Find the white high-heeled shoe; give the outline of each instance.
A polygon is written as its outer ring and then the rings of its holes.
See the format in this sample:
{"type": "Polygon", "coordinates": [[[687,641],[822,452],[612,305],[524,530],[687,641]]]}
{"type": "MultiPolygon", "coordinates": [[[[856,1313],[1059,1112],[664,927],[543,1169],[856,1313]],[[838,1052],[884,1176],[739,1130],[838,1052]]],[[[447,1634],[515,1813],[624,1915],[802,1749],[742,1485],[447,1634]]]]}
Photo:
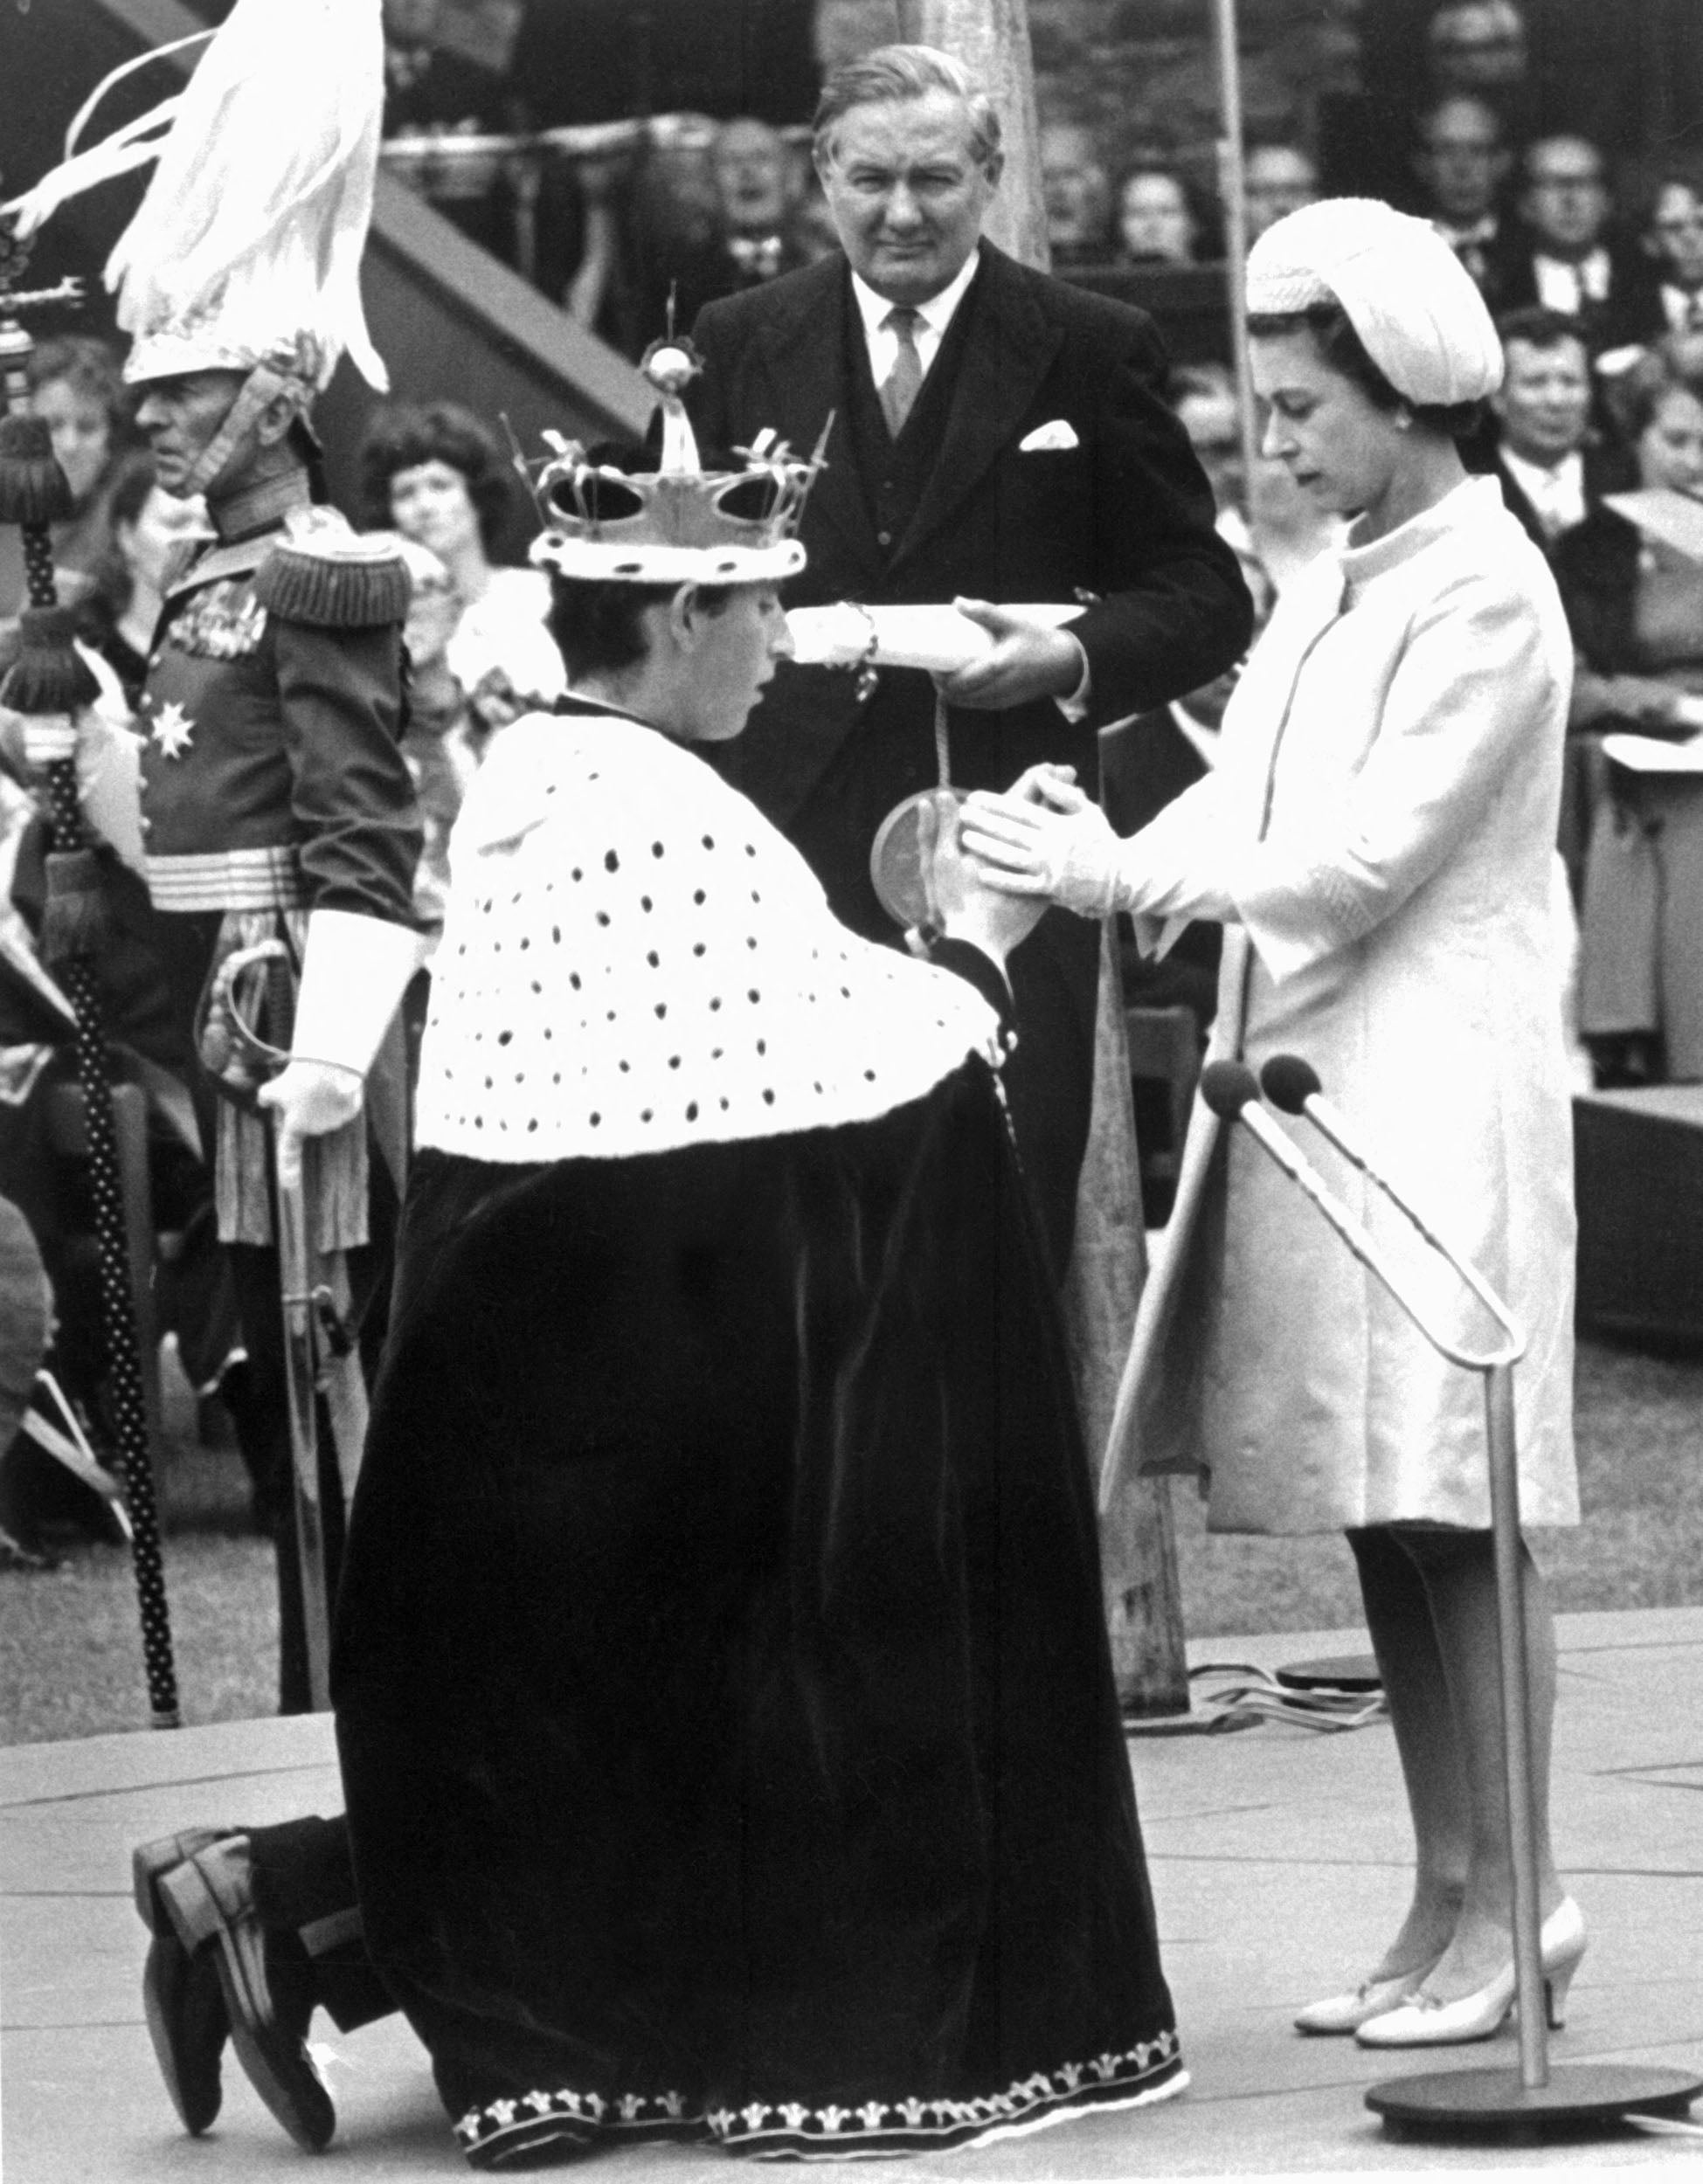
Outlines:
{"type": "MultiPolygon", "coordinates": [[[[1381,2049],[1460,2043],[1488,2038],[1498,2031],[1514,2006],[1516,1972],[1511,1960],[1484,1987],[1453,2002],[1444,2002],[1420,1988],[1399,2007],[1361,2022],[1355,2033],[1360,2045],[1381,2049]]],[[[1570,1897],[1545,1921],[1540,1931],[1540,1957],[1547,2015],[1550,2029],[1562,2029],[1568,1991],[1585,1950],[1587,1939],[1582,1914],[1570,1897]]]]}
{"type": "Polygon", "coordinates": [[[1432,1962],[1387,1978],[1365,1980],[1357,1989],[1313,2002],[1298,2012],[1293,2021],[1296,2029],[1311,2035],[1347,2035],[1374,2017],[1392,2012],[1421,1985],[1436,1962],[1432,1962]]]}

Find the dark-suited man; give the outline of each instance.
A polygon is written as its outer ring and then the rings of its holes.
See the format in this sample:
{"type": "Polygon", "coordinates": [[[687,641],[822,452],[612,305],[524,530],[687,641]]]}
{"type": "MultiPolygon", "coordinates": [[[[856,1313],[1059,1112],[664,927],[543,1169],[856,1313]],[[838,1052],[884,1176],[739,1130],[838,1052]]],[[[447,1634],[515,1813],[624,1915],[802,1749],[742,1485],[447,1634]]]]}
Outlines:
{"type": "MultiPolygon", "coordinates": [[[[830,77],[817,112],[815,160],[844,253],[703,311],[693,332],[706,363],[696,405],[701,436],[719,446],[744,445],[765,425],[807,448],[834,413],[827,461],[803,519],[810,565],[788,603],[971,601],[997,641],[985,659],[945,681],[952,781],[961,786],[1007,784],[1038,759],[1065,763],[1097,784],[1097,728],[1200,686],[1238,656],[1248,640],[1251,611],[1234,556],[1213,531],[1213,495],[1162,395],[1164,348],[1146,315],[1031,271],[978,238],[1002,165],[997,115],[953,59],[928,47],[897,46],[855,60],[830,77]],[[1093,597],[1069,632],[1022,625],[989,603],[1070,601],[1093,597]]],[[[812,862],[837,913],[861,933],[897,939],[869,879],[869,851],[881,819],[903,798],[937,782],[933,687],[920,673],[889,673],[863,703],[850,676],[783,664],[730,763],[730,772],[812,862]]],[[[1098,934],[1052,912],[1009,962],[1021,1040],[1005,1076],[1019,1142],[1061,1269],[1067,1257],[1090,1112],[1098,934]]]]}

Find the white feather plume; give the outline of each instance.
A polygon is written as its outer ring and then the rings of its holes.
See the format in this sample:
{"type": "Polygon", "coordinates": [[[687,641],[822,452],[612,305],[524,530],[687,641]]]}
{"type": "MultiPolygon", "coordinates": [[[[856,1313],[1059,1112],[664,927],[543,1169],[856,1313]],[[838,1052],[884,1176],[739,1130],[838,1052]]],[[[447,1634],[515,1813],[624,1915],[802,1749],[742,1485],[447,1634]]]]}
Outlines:
{"type": "Polygon", "coordinates": [[[28,232],[68,197],[157,155],[157,166],[140,208],[107,262],[106,286],[118,293],[117,321],[135,342],[126,376],[135,378],[225,364],[243,369],[264,359],[285,363],[322,389],[344,349],[369,383],[384,390],[389,379],[367,329],[357,277],[372,208],[384,92],[381,0],[239,0],[181,94],[87,151],[74,153],[14,206],[22,232],[28,232]],[[163,121],[170,124],[163,137],[147,137],[163,121]]]}

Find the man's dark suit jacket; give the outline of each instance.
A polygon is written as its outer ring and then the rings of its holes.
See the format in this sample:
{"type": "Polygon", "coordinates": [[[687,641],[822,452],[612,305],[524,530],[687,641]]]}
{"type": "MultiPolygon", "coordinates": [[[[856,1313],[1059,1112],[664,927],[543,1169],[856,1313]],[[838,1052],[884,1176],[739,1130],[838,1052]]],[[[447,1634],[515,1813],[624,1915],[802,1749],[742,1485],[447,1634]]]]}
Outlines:
{"type": "MultiPolygon", "coordinates": [[[[1214,531],[1214,497],[1180,425],[1162,397],[1165,349],[1146,314],[1028,269],[984,243],[980,265],[896,448],[869,442],[874,388],[847,265],[840,255],[703,310],[693,330],[706,364],[692,407],[704,445],[730,450],[770,426],[798,452],[810,449],[831,411],[835,424],[801,529],[810,563],[788,589],[786,604],[945,602],[960,594],[1003,605],[1096,598],[1074,626],[1092,672],[1090,716],[1072,724],[1049,698],[999,714],[955,709],[949,723],[952,778],[959,785],[1002,787],[1039,759],[1070,764],[1090,790],[1098,783],[1097,728],[1200,687],[1237,658],[1250,639],[1252,611],[1234,556],[1214,531]],[[917,491],[909,520],[883,541],[878,473],[909,465],[917,491]],[[1076,436],[1071,448],[1023,451],[1023,439],[1060,421],[1076,436]]],[[[726,748],[728,773],[806,854],[843,921],[871,937],[896,937],[869,881],[869,852],[882,819],[901,799],[936,783],[933,684],[919,671],[889,671],[862,705],[851,674],[782,665],[741,739],[726,748]]],[[[1024,1160],[1040,1195],[1056,1252],[1066,1243],[1088,1113],[1098,938],[1092,923],[1053,911],[1010,960],[1021,1045],[1006,1076],[1024,1160]]]]}
{"type": "MultiPolygon", "coordinates": [[[[1620,449],[1592,442],[1584,448],[1583,486],[1587,524],[1599,522],[1605,517],[1618,526],[1625,521],[1602,508],[1603,494],[1631,489],[1637,482],[1635,462],[1620,449]]],[[[1552,563],[1557,542],[1547,536],[1537,512],[1510,470],[1500,461],[1499,450],[1492,471],[1500,487],[1506,505],[1552,563]]]]}
{"type": "MultiPolygon", "coordinates": [[[[1584,520],[1553,539],[1547,534],[1536,510],[1510,471],[1498,459],[1492,469],[1507,507],[1546,556],[1555,576],[1575,646],[1596,672],[1610,674],[1630,664],[1623,656],[1603,662],[1603,595],[1630,598],[1620,589],[1621,572],[1636,570],[1639,538],[1632,524],[1604,504],[1603,495],[1630,488],[1637,483],[1636,462],[1618,447],[1591,442],[1584,448],[1584,520]]],[[[1602,729],[1616,726],[1636,728],[1636,722],[1596,721],[1589,735],[1568,736],[1557,840],[1576,895],[1581,892],[1595,796],[1593,784],[1599,770],[1595,750],[1602,729]]]]}
{"type": "MultiPolygon", "coordinates": [[[[1607,244],[1610,268],[1609,292],[1602,301],[1589,301],[1579,315],[1592,354],[1658,339],[1667,327],[1653,264],[1631,243],[1612,238],[1607,244]]],[[[1530,231],[1516,225],[1505,229],[1495,252],[1493,312],[1502,313],[1540,302],[1536,274],[1537,242],[1530,231]]]]}

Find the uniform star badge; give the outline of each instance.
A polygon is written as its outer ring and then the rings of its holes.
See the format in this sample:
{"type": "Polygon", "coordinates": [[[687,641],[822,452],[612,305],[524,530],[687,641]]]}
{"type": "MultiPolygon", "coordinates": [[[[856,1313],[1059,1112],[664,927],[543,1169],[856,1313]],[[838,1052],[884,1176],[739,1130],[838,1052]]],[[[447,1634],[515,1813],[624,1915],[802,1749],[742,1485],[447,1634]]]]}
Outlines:
{"type": "Polygon", "coordinates": [[[175,701],[162,705],[156,714],[152,731],[152,740],[157,743],[167,758],[177,758],[190,743],[194,724],[182,703],[175,701]]]}

